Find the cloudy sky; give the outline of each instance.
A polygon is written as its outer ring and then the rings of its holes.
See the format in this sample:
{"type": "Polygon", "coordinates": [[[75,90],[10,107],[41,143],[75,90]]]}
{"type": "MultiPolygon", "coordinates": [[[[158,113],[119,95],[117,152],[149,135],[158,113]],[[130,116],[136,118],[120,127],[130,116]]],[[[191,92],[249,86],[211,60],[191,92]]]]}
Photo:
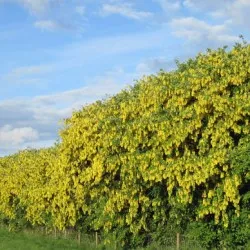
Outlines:
{"type": "Polygon", "coordinates": [[[62,124],[62,120],[70,115],[73,109],[77,109],[86,104],[116,93],[123,88],[131,84],[143,75],[154,73],[162,69],[169,70],[173,69],[175,59],[184,60],[209,47],[214,48],[225,45],[232,46],[241,34],[249,41],[250,35],[250,0],[115,0],[0,0],[0,49],[1,57],[0,80],[0,156],[6,155],[28,147],[42,147],[52,145],[58,137],[58,129],[62,124]]]}

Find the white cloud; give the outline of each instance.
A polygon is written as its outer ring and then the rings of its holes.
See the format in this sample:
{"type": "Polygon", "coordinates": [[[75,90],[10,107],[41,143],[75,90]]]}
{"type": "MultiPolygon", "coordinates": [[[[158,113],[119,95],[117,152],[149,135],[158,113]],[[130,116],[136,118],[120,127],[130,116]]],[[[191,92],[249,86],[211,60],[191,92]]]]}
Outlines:
{"type": "Polygon", "coordinates": [[[2,2],[14,2],[19,4],[30,11],[32,13],[38,15],[36,14],[41,14],[48,10],[52,4],[56,3],[57,2],[61,0],[0,0],[0,4],[2,2]]]}
{"type": "Polygon", "coordinates": [[[21,127],[15,128],[10,125],[5,125],[2,127],[0,127],[0,143],[1,147],[8,147],[8,145],[15,146],[20,145],[25,142],[38,140],[39,136],[37,130],[36,130],[31,127],[21,127]]]}
{"type": "Polygon", "coordinates": [[[187,39],[186,40],[198,43],[202,41],[210,42],[211,43],[216,42],[228,44],[226,43],[232,43],[238,40],[238,36],[230,35],[228,32],[228,28],[226,24],[225,23],[220,25],[211,25],[207,23],[204,21],[197,19],[193,17],[183,17],[185,18],[173,19],[170,23],[171,28],[172,26],[173,33],[176,37],[183,38],[187,39]]]}
{"type": "Polygon", "coordinates": [[[12,70],[13,71],[9,73],[11,74],[9,75],[18,76],[33,75],[42,74],[50,72],[52,69],[53,68],[52,65],[37,65],[35,66],[25,66],[16,68],[12,70]]]}
{"type": "Polygon", "coordinates": [[[146,11],[142,11],[136,10],[134,9],[132,4],[128,3],[117,3],[113,4],[104,4],[102,5],[101,14],[105,16],[105,15],[118,14],[131,19],[140,20],[154,16],[153,15],[153,13],[146,11]]]}
{"type": "Polygon", "coordinates": [[[18,0],[18,2],[25,6],[27,8],[32,12],[35,13],[35,14],[44,12],[49,6],[52,1],[50,0],[18,0]]]}
{"type": "Polygon", "coordinates": [[[214,11],[208,13],[210,17],[216,20],[217,19],[225,19],[226,17],[225,13],[223,13],[225,12],[219,9],[218,10],[214,10],[214,11]]]}
{"type": "Polygon", "coordinates": [[[213,18],[217,18],[227,20],[231,20],[231,24],[234,26],[240,25],[249,28],[250,23],[249,19],[250,7],[250,0],[211,0],[207,1],[201,0],[185,0],[182,5],[192,11],[201,12],[204,14],[208,14],[209,16],[213,18]]]}
{"type": "Polygon", "coordinates": [[[73,29],[73,26],[71,25],[67,25],[60,22],[57,22],[53,20],[39,20],[41,21],[36,21],[34,24],[35,27],[40,29],[43,30],[48,31],[65,30],[69,30],[73,29]]]}
{"type": "Polygon", "coordinates": [[[70,116],[73,110],[77,110],[85,105],[104,98],[108,95],[112,95],[118,92],[127,85],[126,83],[131,82],[133,77],[130,75],[126,75],[122,68],[118,68],[107,72],[103,75],[97,76],[87,85],[81,88],[57,93],[50,95],[38,96],[27,99],[21,98],[16,98],[12,100],[7,100],[0,102],[0,155],[4,155],[18,151],[27,147],[39,147],[44,145],[48,146],[53,145],[57,137],[58,131],[61,125],[62,120],[70,116]]]}
{"type": "Polygon", "coordinates": [[[232,5],[228,7],[226,12],[225,15],[228,15],[230,19],[231,19],[233,24],[239,25],[243,25],[249,29],[250,21],[249,17],[250,9],[250,0],[236,0],[238,1],[234,1],[232,5]]]}
{"type": "Polygon", "coordinates": [[[34,15],[37,20],[33,23],[34,27],[38,28],[45,31],[54,31],[59,30],[70,31],[74,31],[78,33],[82,33],[84,25],[87,19],[83,15],[85,12],[85,7],[82,5],[77,5],[75,1],[57,0],[0,0],[0,4],[6,2],[15,3],[21,6],[29,11],[30,13],[34,15]]]}

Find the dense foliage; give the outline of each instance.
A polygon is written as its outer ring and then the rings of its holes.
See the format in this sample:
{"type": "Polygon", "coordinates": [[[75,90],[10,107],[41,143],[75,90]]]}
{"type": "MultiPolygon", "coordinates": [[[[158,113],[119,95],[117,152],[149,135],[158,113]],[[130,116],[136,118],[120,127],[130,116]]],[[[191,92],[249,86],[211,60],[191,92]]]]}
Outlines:
{"type": "Polygon", "coordinates": [[[201,241],[204,247],[210,248],[216,244],[230,247],[246,244],[250,238],[249,217],[250,193],[250,45],[238,44],[230,51],[225,48],[214,51],[210,50],[184,63],[178,63],[177,71],[163,72],[143,78],[132,87],[108,99],[86,106],[81,110],[73,113],[71,118],[65,120],[65,127],[60,133],[62,141],[56,148],[26,151],[0,159],[0,202],[0,212],[3,219],[9,223],[24,220],[29,224],[56,227],[62,230],[70,226],[88,232],[98,230],[103,234],[107,242],[111,239],[119,240],[123,245],[131,247],[147,244],[154,239],[164,244],[168,233],[182,232],[201,241]]]}

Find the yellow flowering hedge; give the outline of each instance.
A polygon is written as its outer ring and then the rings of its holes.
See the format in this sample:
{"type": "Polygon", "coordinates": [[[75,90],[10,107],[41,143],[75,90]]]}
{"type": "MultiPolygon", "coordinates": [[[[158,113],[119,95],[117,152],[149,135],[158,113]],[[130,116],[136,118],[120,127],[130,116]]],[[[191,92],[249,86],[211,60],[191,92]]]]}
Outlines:
{"type": "Polygon", "coordinates": [[[226,226],[228,225],[228,211],[233,209],[238,215],[240,211],[240,188],[243,182],[242,177],[230,162],[230,153],[237,147],[240,140],[249,135],[250,105],[250,45],[237,45],[229,51],[225,49],[209,50],[205,53],[178,65],[177,71],[163,72],[143,78],[133,86],[108,99],[91,104],[73,113],[71,117],[65,120],[65,127],[60,131],[61,143],[55,148],[32,151],[24,151],[12,156],[0,158],[0,215],[14,220],[20,208],[24,210],[24,217],[33,224],[45,224],[63,229],[70,226],[77,226],[81,227],[81,223],[88,223],[89,227],[95,230],[111,231],[117,228],[127,228],[134,234],[148,230],[151,221],[168,221],[170,214],[170,210],[181,205],[192,205],[198,220],[208,216],[213,216],[216,223],[221,222],[226,226]]]}
{"type": "Polygon", "coordinates": [[[68,180],[68,185],[75,210],[82,210],[84,214],[93,215],[93,226],[97,229],[103,228],[108,231],[114,228],[128,226],[133,234],[147,229],[148,221],[159,218],[165,221],[167,215],[166,211],[177,204],[191,204],[198,199],[196,206],[197,218],[203,218],[208,215],[213,215],[216,222],[222,221],[226,227],[228,223],[228,207],[233,207],[238,214],[240,210],[240,199],[239,188],[242,182],[241,176],[235,174],[229,161],[230,151],[237,146],[240,139],[249,134],[250,100],[250,45],[237,45],[230,52],[225,49],[209,50],[204,54],[199,54],[196,58],[179,65],[178,70],[171,72],[161,72],[157,75],[148,76],[137,82],[134,87],[123,91],[113,97],[103,101],[99,101],[73,113],[72,117],[66,120],[65,129],[61,131],[62,144],[61,149],[64,164],[64,174],[68,180]],[[152,190],[157,186],[164,187],[160,195],[151,196],[152,190]]]}

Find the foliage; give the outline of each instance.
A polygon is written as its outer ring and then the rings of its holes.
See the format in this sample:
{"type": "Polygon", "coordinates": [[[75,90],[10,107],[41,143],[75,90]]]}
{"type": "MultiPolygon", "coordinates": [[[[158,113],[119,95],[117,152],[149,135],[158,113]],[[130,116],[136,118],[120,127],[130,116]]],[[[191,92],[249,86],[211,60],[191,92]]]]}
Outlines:
{"type": "Polygon", "coordinates": [[[141,80],[134,87],[119,94],[107,100],[90,105],[75,113],[66,122],[67,127],[61,132],[62,140],[61,149],[67,163],[65,174],[74,184],[70,188],[75,199],[75,209],[82,208],[84,213],[91,214],[102,211],[93,222],[93,226],[97,229],[103,228],[108,231],[118,227],[129,227],[131,232],[135,234],[148,230],[148,221],[160,219],[164,222],[168,220],[170,208],[182,204],[196,204],[198,219],[213,215],[216,223],[222,221],[224,225],[228,226],[228,210],[232,207],[238,215],[240,211],[240,196],[239,189],[242,183],[242,179],[235,171],[229,160],[230,153],[237,145],[240,138],[249,134],[249,123],[250,101],[249,97],[250,55],[250,47],[238,45],[229,52],[221,49],[198,55],[195,59],[189,60],[186,65],[175,72],[166,73],[161,71],[157,76],[150,76],[141,80]],[[160,195],[152,196],[151,194],[158,185],[162,190],[160,195]]]}
{"type": "Polygon", "coordinates": [[[138,245],[146,245],[155,240],[163,244],[167,240],[165,228],[183,233],[187,230],[204,232],[200,239],[205,248],[211,246],[213,240],[221,242],[222,237],[232,236],[237,245],[245,245],[249,238],[249,230],[239,230],[242,223],[249,218],[249,188],[250,178],[249,174],[250,90],[250,46],[244,43],[238,44],[228,52],[225,47],[217,50],[210,50],[184,63],[178,63],[178,70],[170,72],[163,72],[143,78],[133,86],[108,99],[91,104],[72,114],[71,118],[65,120],[65,127],[60,133],[62,142],[54,148],[19,152],[18,154],[0,159],[0,174],[2,181],[0,185],[0,214],[11,220],[16,220],[21,212],[26,220],[34,225],[43,224],[51,228],[56,227],[60,229],[71,227],[89,232],[99,231],[107,242],[118,241],[125,247],[134,248],[138,245]],[[206,234],[213,227],[216,233],[206,234]]]}
{"type": "Polygon", "coordinates": [[[49,149],[37,150],[28,150],[22,151],[17,154],[1,159],[0,166],[1,164],[0,173],[1,178],[0,187],[0,211],[6,218],[11,228],[15,229],[21,223],[25,223],[23,219],[33,224],[47,224],[51,223],[48,219],[50,214],[52,213],[51,208],[51,200],[56,184],[52,185],[53,179],[51,182],[51,173],[54,169],[56,158],[56,151],[53,147],[49,149]]]}

